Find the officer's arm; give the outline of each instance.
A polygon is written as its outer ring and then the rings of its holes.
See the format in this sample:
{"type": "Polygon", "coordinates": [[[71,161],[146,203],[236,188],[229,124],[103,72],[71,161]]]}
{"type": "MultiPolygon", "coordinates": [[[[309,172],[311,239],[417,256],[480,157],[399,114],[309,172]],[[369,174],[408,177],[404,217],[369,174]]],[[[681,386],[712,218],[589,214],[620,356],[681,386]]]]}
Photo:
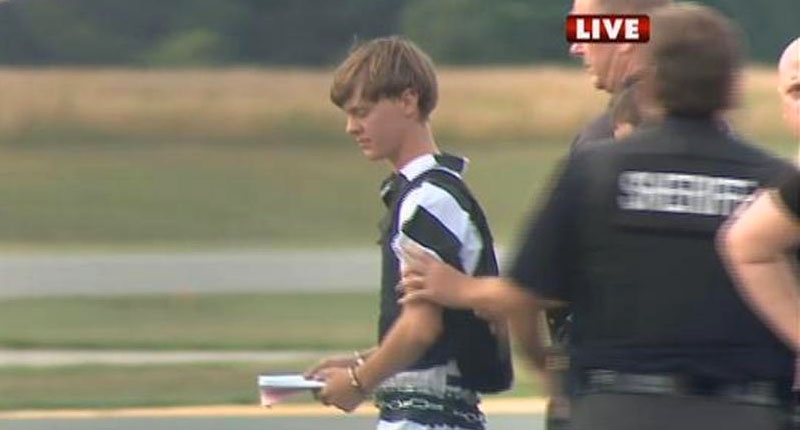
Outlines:
{"type": "Polygon", "coordinates": [[[530,362],[537,370],[545,371],[545,353],[547,346],[542,335],[541,313],[544,309],[564,305],[563,302],[542,299],[528,289],[523,288],[510,279],[498,277],[478,278],[464,277],[462,289],[465,293],[463,305],[473,308],[476,312],[496,318],[507,318],[515,340],[530,362]]]}
{"type": "Polygon", "coordinates": [[[742,294],[747,302],[793,350],[800,350],[800,303],[795,268],[796,264],[789,259],[788,251],[797,248],[800,244],[800,222],[790,214],[770,191],[761,193],[754,203],[727,227],[721,230],[721,250],[727,261],[742,294]]]}

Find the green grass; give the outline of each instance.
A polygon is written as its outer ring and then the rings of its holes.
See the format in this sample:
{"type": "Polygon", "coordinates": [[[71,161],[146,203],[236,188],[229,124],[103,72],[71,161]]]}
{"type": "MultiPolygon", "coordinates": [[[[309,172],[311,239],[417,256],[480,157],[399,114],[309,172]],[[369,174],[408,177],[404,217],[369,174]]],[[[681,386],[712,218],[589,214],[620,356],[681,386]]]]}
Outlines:
{"type": "MultiPolygon", "coordinates": [[[[237,143],[208,145],[175,143],[153,144],[130,143],[46,145],[21,148],[0,148],[0,250],[101,249],[207,249],[211,248],[372,246],[377,236],[376,225],[383,209],[377,197],[377,185],[389,169],[384,164],[366,162],[352,143],[342,140],[323,147],[276,147],[237,143]]],[[[442,144],[442,148],[468,156],[472,162],[466,178],[485,207],[498,242],[510,244],[560,157],[567,151],[568,139],[557,143],[542,142],[471,145],[459,148],[442,144]]],[[[794,154],[795,144],[772,145],[785,155],[794,154]]]]}
{"type": "MultiPolygon", "coordinates": [[[[45,368],[21,367],[0,367],[0,410],[74,408],[114,408],[133,407],[232,404],[257,404],[256,374],[265,373],[300,372],[309,366],[311,362],[295,362],[278,364],[238,363],[222,363],[179,365],[115,366],[88,365],[45,368]]],[[[508,397],[540,395],[542,391],[530,372],[526,371],[523,365],[517,364],[517,378],[514,389],[501,395],[508,397]]],[[[313,402],[310,395],[301,395],[291,398],[291,402],[313,402]]]]}
{"type": "Polygon", "coordinates": [[[255,379],[257,374],[269,370],[262,365],[254,364],[221,364],[209,364],[142,366],[70,366],[50,368],[0,368],[0,409],[103,408],[221,404],[252,404],[258,401],[255,379]]]}
{"type": "MultiPolygon", "coordinates": [[[[384,164],[366,162],[351,142],[335,142],[333,148],[276,148],[233,143],[229,145],[147,144],[73,145],[10,149],[0,148],[0,202],[0,247],[7,249],[164,248],[176,249],[277,246],[372,246],[377,235],[376,225],[382,211],[376,188],[388,169],[384,164]]],[[[499,238],[507,238],[528,206],[542,179],[564,147],[553,145],[505,145],[491,147],[471,147],[460,151],[474,160],[467,178],[485,204],[499,238]]]]}
{"type": "MultiPolygon", "coordinates": [[[[348,350],[372,346],[375,341],[377,299],[375,294],[335,294],[206,295],[198,296],[181,296],[40,298],[0,300],[0,348],[62,348],[137,349],[278,350],[283,349],[348,350]]],[[[298,372],[307,368],[312,361],[305,360],[297,362],[275,363],[194,363],[174,365],[87,365],[50,367],[0,366],[0,409],[55,408],[89,408],[221,404],[251,404],[257,401],[254,379],[258,373],[298,372]]],[[[527,397],[541,392],[524,365],[517,363],[517,387],[506,395],[527,397]]],[[[297,401],[310,401],[308,397],[299,397],[297,401]]]]}
{"type": "Polygon", "coordinates": [[[344,293],[338,294],[190,295],[170,295],[118,297],[25,298],[0,300],[0,347],[17,348],[157,349],[161,350],[194,349],[229,350],[234,349],[263,350],[299,349],[312,350],[346,350],[371,346],[376,340],[377,293],[344,293]]]}

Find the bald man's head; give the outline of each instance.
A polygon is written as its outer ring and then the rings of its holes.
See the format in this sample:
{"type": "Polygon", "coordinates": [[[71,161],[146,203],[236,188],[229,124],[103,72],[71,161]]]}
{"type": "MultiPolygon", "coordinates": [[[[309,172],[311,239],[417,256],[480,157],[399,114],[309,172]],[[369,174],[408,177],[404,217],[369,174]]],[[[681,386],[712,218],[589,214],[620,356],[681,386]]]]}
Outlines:
{"type": "Polygon", "coordinates": [[[795,135],[800,138],[800,38],[797,38],[786,47],[780,59],[778,68],[779,76],[779,83],[778,90],[780,95],[782,106],[782,115],[787,124],[795,135]]]}

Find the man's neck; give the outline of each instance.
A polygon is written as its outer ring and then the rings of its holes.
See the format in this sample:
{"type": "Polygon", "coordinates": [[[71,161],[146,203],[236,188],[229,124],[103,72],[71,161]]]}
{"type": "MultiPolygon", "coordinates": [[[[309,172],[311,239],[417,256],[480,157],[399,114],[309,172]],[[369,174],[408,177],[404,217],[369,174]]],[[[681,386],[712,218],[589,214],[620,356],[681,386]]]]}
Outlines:
{"type": "Polygon", "coordinates": [[[389,161],[394,170],[398,171],[414,159],[427,154],[435,154],[439,152],[432,134],[430,127],[426,124],[408,135],[402,145],[396,159],[389,161]]]}

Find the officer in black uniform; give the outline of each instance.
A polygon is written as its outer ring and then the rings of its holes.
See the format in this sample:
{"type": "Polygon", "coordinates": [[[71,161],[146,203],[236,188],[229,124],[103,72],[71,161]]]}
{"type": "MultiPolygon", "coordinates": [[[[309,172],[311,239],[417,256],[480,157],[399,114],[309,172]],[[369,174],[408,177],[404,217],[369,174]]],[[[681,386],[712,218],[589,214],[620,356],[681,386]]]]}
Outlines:
{"type": "Polygon", "coordinates": [[[782,428],[789,405],[793,355],[741,302],[715,251],[714,238],[720,223],[755,190],[791,167],[725,132],[714,118],[731,103],[739,61],[737,35],[728,20],[710,8],[685,3],[660,9],[651,16],[653,36],[644,53],[648,67],[641,83],[668,114],[662,124],[646,128],[617,143],[605,142],[581,148],[568,159],[549,199],[525,239],[509,278],[539,297],[568,303],[573,313],[570,351],[571,365],[579,380],[572,408],[573,428],[616,429],[665,428],[782,428]]]}
{"type": "MultiPolygon", "coordinates": [[[[609,93],[612,97],[605,111],[593,119],[580,130],[571,143],[571,150],[575,150],[595,142],[613,138],[615,127],[611,114],[613,98],[624,92],[634,92],[642,66],[637,57],[638,46],[634,44],[623,45],[611,43],[572,43],[569,50],[572,56],[580,58],[596,89],[609,93]]],[[[566,351],[569,341],[570,310],[566,308],[548,309],[546,315],[549,349],[547,353],[546,366],[550,377],[554,382],[551,388],[551,399],[547,406],[546,419],[546,429],[552,430],[568,429],[569,411],[568,398],[571,388],[568,372],[569,363],[566,351]]],[[[671,4],[672,0],[573,0],[571,14],[647,14],[656,8],[671,4]]]]}
{"type": "Polygon", "coordinates": [[[403,301],[428,300],[450,307],[471,308],[486,316],[508,315],[513,332],[537,365],[542,368],[535,337],[525,325],[531,313],[559,303],[570,307],[574,319],[569,347],[570,365],[577,379],[572,396],[571,415],[573,429],[781,429],[787,424],[790,409],[793,354],[741,301],[715,250],[715,236],[720,223],[757,189],[784,175],[792,166],[733,136],[717,119],[732,103],[740,61],[738,37],[731,23],[711,8],[683,2],[651,13],[652,38],[643,51],[645,68],[639,88],[667,113],[662,123],[641,128],[624,140],[587,145],[568,157],[552,191],[524,239],[507,278],[471,278],[417,251],[412,254],[402,285],[407,290],[403,301]]]}

